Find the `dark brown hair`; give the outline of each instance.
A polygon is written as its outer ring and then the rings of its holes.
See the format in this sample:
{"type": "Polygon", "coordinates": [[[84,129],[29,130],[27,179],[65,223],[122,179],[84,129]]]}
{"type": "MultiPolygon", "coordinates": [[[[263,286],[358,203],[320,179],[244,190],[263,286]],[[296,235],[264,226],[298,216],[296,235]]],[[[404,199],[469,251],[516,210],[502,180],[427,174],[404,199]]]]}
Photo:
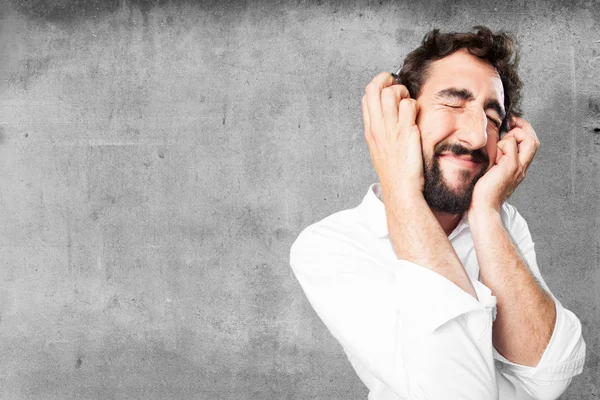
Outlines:
{"type": "Polygon", "coordinates": [[[520,101],[523,84],[517,72],[519,59],[516,42],[513,36],[504,32],[493,33],[489,28],[482,26],[475,26],[473,32],[463,33],[442,33],[436,28],[425,35],[420,46],[408,54],[404,61],[402,68],[398,76],[400,83],[406,86],[412,98],[416,99],[419,95],[423,84],[427,76],[429,66],[432,62],[450,55],[459,50],[464,49],[473,55],[489,62],[497,71],[502,82],[504,91],[504,104],[506,116],[501,125],[501,132],[508,132],[508,124],[512,116],[521,116],[520,101]]]}

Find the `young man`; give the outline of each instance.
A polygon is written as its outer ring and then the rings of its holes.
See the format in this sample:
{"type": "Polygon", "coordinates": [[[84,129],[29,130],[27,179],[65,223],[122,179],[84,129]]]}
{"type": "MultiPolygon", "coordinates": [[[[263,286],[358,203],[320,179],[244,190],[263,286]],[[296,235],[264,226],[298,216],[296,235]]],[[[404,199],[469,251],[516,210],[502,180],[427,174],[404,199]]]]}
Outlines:
{"type": "Polygon", "coordinates": [[[291,248],[291,266],[305,293],[318,315],[343,347],[356,372],[370,390],[370,400],[422,399],[501,400],[556,399],[567,387],[573,376],[582,372],[586,352],[579,319],[552,295],[540,274],[531,237],[526,222],[506,200],[523,179],[539,145],[533,127],[518,115],[521,85],[517,72],[517,57],[513,40],[505,33],[495,34],[485,27],[477,27],[470,33],[440,34],[437,29],[427,34],[420,47],[407,56],[398,77],[382,72],[368,84],[362,102],[365,137],[380,183],[371,186],[359,207],[337,213],[305,229],[291,248]]]}

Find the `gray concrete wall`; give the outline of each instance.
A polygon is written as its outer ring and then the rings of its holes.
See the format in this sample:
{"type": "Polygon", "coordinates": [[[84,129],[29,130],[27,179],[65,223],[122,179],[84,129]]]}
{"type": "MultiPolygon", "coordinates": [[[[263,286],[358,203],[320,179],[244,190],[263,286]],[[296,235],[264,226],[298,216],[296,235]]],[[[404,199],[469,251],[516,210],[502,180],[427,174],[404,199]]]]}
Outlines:
{"type": "Polygon", "coordinates": [[[444,2],[234,2],[57,0],[16,0],[0,5],[0,139],[0,399],[366,399],[366,392],[338,345],[312,311],[288,267],[289,247],[301,229],[333,212],[356,205],[375,178],[363,138],[359,103],[364,86],[378,71],[394,69],[428,29],[463,30],[478,24],[510,30],[520,38],[525,89],[524,114],[534,125],[542,144],[526,180],[511,200],[529,221],[545,281],[562,302],[580,317],[588,348],[586,368],[574,381],[562,399],[594,399],[600,396],[600,174],[600,6],[597,1],[582,1],[444,2]]]}

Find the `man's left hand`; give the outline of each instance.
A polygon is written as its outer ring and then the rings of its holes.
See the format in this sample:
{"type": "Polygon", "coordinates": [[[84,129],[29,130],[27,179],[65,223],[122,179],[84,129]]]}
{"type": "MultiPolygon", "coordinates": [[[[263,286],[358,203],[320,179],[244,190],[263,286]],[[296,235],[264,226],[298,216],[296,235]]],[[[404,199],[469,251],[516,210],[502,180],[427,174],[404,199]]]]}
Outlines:
{"type": "Polygon", "coordinates": [[[469,211],[485,209],[499,212],[503,203],[514,191],[526,176],[526,172],[540,144],[536,134],[529,122],[522,118],[514,117],[511,121],[511,129],[497,144],[496,162],[475,185],[469,211]]]}

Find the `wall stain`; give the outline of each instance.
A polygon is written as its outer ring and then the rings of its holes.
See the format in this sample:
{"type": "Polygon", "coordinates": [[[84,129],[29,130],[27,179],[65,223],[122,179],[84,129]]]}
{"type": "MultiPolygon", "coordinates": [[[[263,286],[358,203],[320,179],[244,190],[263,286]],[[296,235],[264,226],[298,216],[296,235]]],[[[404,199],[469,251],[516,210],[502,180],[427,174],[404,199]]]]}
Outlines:
{"type": "MultiPolygon", "coordinates": [[[[187,353],[166,351],[162,337],[143,341],[131,339],[125,334],[116,331],[104,337],[102,346],[94,347],[94,355],[86,359],[74,351],[75,366],[77,374],[57,368],[60,363],[61,355],[58,350],[52,349],[41,354],[25,349],[21,352],[27,355],[26,360],[32,360],[32,367],[18,376],[16,383],[22,392],[22,398],[43,399],[114,399],[118,398],[139,399],[161,398],[178,400],[219,398],[218,393],[227,393],[231,379],[223,379],[223,375],[233,375],[224,367],[199,365],[187,357],[202,340],[190,335],[178,337],[187,353]],[[85,360],[86,368],[81,367],[85,360]]],[[[87,346],[93,347],[93,343],[83,342],[87,346]]]]}
{"type": "Polygon", "coordinates": [[[19,67],[17,71],[8,76],[7,81],[9,87],[20,86],[24,89],[27,89],[30,83],[44,74],[48,69],[50,65],[52,57],[48,56],[40,58],[27,58],[19,61],[19,67]]]}
{"type": "Polygon", "coordinates": [[[588,109],[592,111],[595,114],[600,114],[600,102],[593,98],[589,98],[588,103],[588,109]]]}
{"type": "Polygon", "coordinates": [[[11,0],[13,8],[26,16],[35,19],[41,19],[54,22],[71,22],[76,19],[81,18],[87,19],[88,18],[97,19],[106,14],[116,11],[120,7],[121,0],[19,0],[11,0]]]}
{"type": "Polygon", "coordinates": [[[247,9],[247,4],[246,0],[223,1],[213,0],[196,1],[192,0],[11,0],[10,3],[13,9],[25,16],[32,19],[65,24],[69,25],[84,20],[97,20],[113,13],[123,6],[128,7],[130,11],[139,10],[143,18],[144,26],[148,25],[149,15],[153,9],[167,6],[172,7],[187,4],[206,11],[217,10],[229,13],[247,9]]]}

